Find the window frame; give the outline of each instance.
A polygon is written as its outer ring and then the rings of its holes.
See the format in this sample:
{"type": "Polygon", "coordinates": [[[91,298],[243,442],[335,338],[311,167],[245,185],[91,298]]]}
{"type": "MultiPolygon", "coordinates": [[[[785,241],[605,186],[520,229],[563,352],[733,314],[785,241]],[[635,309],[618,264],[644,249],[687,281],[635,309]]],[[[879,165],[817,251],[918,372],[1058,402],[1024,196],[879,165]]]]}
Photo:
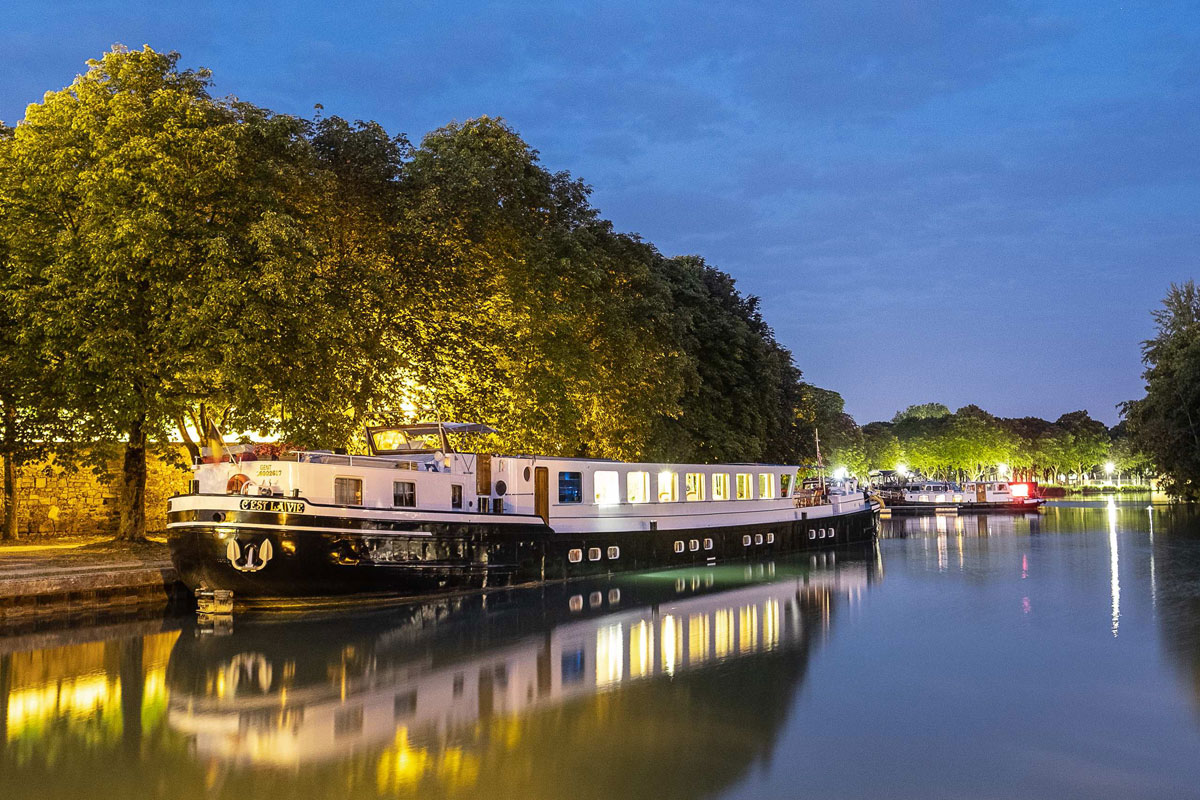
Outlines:
{"type": "Polygon", "coordinates": [[[679,501],[679,476],[678,472],[667,470],[661,470],[656,477],[656,492],[657,502],[664,503],[673,503],[679,501]],[[667,478],[668,488],[668,497],[664,500],[663,481],[664,477],[667,478]]]}
{"type": "Polygon", "coordinates": [[[735,496],[738,501],[754,500],[754,473],[736,473],[735,484],[735,496]],[[745,487],[745,492],[742,491],[745,487]]]}
{"type": "Polygon", "coordinates": [[[649,503],[651,499],[650,482],[650,471],[635,470],[625,473],[626,485],[625,497],[629,504],[642,504],[649,503]]]}
{"type": "Polygon", "coordinates": [[[417,508],[417,490],[415,481],[393,480],[393,497],[392,508],[417,508]],[[408,486],[411,491],[411,503],[404,503],[398,502],[399,496],[398,491],[401,486],[408,486]]]}
{"type": "Polygon", "coordinates": [[[335,475],[333,480],[334,496],[334,504],[348,506],[359,507],[363,506],[363,478],[360,476],[339,476],[335,475]],[[352,503],[343,502],[339,493],[339,482],[343,481],[352,481],[357,483],[357,488],[356,495],[358,502],[352,503]]]}
{"type": "Polygon", "coordinates": [[[563,505],[572,504],[582,504],[584,495],[583,488],[584,484],[582,471],[562,470],[558,470],[558,503],[563,505]],[[564,476],[575,476],[575,479],[567,478],[568,481],[577,482],[576,491],[576,499],[564,499],[564,485],[569,488],[569,484],[564,484],[564,476]]]}
{"type": "Polygon", "coordinates": [[[691,473],[685,473],[684,490],[684,498],[686,502],[702,502],[706,500],[706,486],[707,482],[705,473],[699,472],[693,472],[691,473]]]}
{"type": "Polygon", "coordinates": [[[714,501],[726,501],[731,499],[730,487],[730,473],[711,473],[712,485],[712,497],[714,501]]]}
{"type": "Polygon", "coordinates": [[[598,505],[619,505],[621,501],[620,472],[613,470],[595,470],[592,475],[594,503],[598,505]],[[605,493],[601,495],[602,487],[605,493]],[[609,480],[610,476],[612,480],[610,485],[609,480]]]}

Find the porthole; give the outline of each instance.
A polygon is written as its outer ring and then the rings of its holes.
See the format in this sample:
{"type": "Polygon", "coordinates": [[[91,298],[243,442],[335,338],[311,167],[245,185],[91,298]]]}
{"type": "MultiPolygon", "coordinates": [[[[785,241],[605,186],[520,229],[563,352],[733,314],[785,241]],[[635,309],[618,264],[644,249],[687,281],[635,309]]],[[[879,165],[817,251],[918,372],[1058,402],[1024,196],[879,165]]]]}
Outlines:
{"type": "Polygon", "coordinates": [[[768,532],[766,535],[766,540],[768,544],[774,543],[775,539],[775,534],[772,532],[768,532]]]}
{"type": "Polygon", "coordinates": [[[759,545],[763,544],[764,539],[762,534],[755,534],[755,545],[759,545]]]}
{"type": "Polygon", "coordinates": [[[835,534],[835,529],[831,527],[831,528],[828,529],[828,536],[829,538],[833,538],[835,534]]]}
{"type": "Polygon", "coordinates": [[[812,540],[816,538],[816,530],[814,529],[809,529],[809,539],[812,540]]]}
{"type": "Polygon", "coordinates": [[[523,473],[523,477],[526,482],[530,481],[531,475],[531,470],[529,466],[525,466],[523,473]]]}
{"type": "Polygon", "coordinates": [[[589,606],[593,608],[598,607],[603,603],[603,594],[599,591],[594,591],[589,596],[589,606]]]}
{"type": "Polygon", "coordinates": [[[613,588],[608,593],[608,603],[611,605],[617,605],[620,601],[621,595],[619,589],[613,588]]]}
{"type": "Polygon", "coordinates": [[[680,553],[684,552],[684,542],[678,540],[674,542],[674,553],[680,553]]]}
{"type": "Polygon", "coordinates": [[[709,550],[713,549],[713,540],[710,538],[704,538],[704,549],[709,550]]]}
{"type": "Polygon", "coordinates": [[[693,552],[700,550],[700,544],[698,540],[693,539],[689,541],[689,550],[693,552]]]}
{"type": "Polygon", "coordinates": [[[583,596],[579,594],[571,597],[569,601],[569,610],[572,612],[580,612],[583,608],[583,596]]]}
{"type": "Polygon", "coordinates": [[[744,535],[742,540],[743,546],[750,546],[751,542],[751,535],[744,535]]]}
{"type": "Polygon", "coordinates": [[[578,563],[582,561],[582,550],[577,548],[569,550],[568,556],[568,560],[572,563],[578,563]]]}
{"type": "Polygon", "coordinates": [[[820,528],[819,531],[818,538],[822,539],[826,537],[826,529],[824,528],[820,528]]]}
{"type": "Polygon", "coordinates": [[[507,488],[506,482],[502,480],[496,482],[495,487],[495,491],[498,496],[503,496],[506,494],[507,488]]]}
{"type": "Polygon", "coordinates": [[[607,556],[610,560],[614,560],[618,559],[620,554],[619,547],[615,546],[610,546],[607,550],[607,556]]]}
{"type": "Polygon", "coordinates": [[[597,547],[593,547],[588,549],[588,557],[589,561],[597,561],[601,559],[601,549],[597,547]]]}
{"type": "Polygon", "coordinates": [[[212,520],[219,523],[224,522],[225,518],[225,514],[219,511],[212,514],[212,520]]]}

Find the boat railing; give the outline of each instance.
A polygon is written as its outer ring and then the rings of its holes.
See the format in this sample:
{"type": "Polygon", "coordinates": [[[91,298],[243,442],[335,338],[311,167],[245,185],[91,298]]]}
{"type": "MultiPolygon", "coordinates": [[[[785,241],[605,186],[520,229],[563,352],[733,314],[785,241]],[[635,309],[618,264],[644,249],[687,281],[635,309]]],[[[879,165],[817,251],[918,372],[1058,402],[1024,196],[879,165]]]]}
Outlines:
{"type": "Polygon", "coordinates": [[[407,459],[400,459],[360,455],[355,455],[310,451],[290,451],[280,455],[279,460],[296,461],[300,463],[310,463],[331,465],[354,466],[382,469],[421,470],[421,462],[407,459]]]}

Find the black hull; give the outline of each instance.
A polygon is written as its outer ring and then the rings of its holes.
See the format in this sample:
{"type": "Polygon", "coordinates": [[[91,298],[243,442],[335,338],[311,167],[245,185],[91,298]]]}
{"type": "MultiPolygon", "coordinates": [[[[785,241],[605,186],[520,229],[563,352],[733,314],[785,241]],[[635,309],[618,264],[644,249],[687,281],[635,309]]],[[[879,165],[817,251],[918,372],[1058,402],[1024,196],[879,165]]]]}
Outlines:
{"type": "Polygon", "coordinates": [[[244,523],[237,528],[199,521],[190,513],[187,527],[171,527],[169,537],[172,560],[181,579],[191,589],[231,590],[237,603],[309,603],[319,600],[390,598],[436,595],[618,573],[764,559],[807,551],[826,550],[873,541],[877,532],[877,511],[869,509],[830,518],[713,528],[572,534],[557,533],[537,520],[500,524],[428,522],[406,525],[410,533],[360,528],[331,531],[292,530],[244,523]],[[809,528],[826,525],[837,532],[826,538],[810,538],[809,528]],[[242,554],[236,563],[229,557],[233,539],[242,554]],[[573,550],[582,556],[576,563],[569,558],[573,550]],[[260,558],[268,541],[268,559],[260,558]],[[683,542],[683,552],[677,552],[677,542],[683,542]]]}

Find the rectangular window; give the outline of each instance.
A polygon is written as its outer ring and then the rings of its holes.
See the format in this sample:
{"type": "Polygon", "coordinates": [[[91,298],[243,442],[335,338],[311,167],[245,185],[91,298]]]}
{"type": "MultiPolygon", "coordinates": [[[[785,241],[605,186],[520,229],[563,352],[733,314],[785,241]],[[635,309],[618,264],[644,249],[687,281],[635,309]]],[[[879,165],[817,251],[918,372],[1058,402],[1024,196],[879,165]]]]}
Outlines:
{"type": "Polygon", "coordinates": [[[416,507],[416,496],[415,483],[407,481],[395,481],[393,484],[393,505],[397,507],[416,507]]]}
{"type": "Polygon", "coordinates": [[[784,474],[780,476],[781,484],[781,490],[780,497],[789,497],[794,475],[790,474],[784,474]]]}
{"type": "Polygon", "coordinates": [[[736,476],[736,496],[738,500],[744,500],[753,499],[752,473],[738,473],[736,476]]]}
{"type": "Polygon", "coordinates": [[[453,509],[461,509],[463,505],[463,485],[452,484],[451,489],[451,504],[453,509]]]}
{"type": "Polygon", "coordinates": [[[775,496],[775,473],[759,473],[759,499],[773,499],[775,496]]]}
{"type": "Polygon", "coordinates": [[[362,505],[362,480],[358,478],[350,478],[336,477],[334,481],[334,503],[340,505],[362,505]]]}
{"type": "Polygon", "coordinates": [[[703,473],[687,473],[685,479],[686,501],[701,501],[705,500],[705,482],[703,473]]]}
{"type": "Polygon", "coordinates": [[[559,504],[582,503],[583,493],[583,483],[582,472],[559,472],[558,479],[558,500],[559,504]]]}
{"type": "Polygon", "coordinates": [[[629,503],[647,503],[650,499],[650,476],[648,472],[640,471],[642,472],[630,472],[627,476],[627,497],[629,503]]]}
{"type": "Polygon", "coordinates": [[[670,471],[661,471],[658,476],[658,502],[676,502],[678,499],[678,474],[670,471]]]}
{"type": "Polygon", "coordinates": [[[725,473],[717,473],[712,475],[713,490],[712,495],[714,500],[730,500],[729,474],[725,473]]]}
{"type": "Polygon", "coordinates": [[[598,471],[593,474],[595,502],[599,504],[616,504],[620,503],[619,474],[614,471],[598,471]]]}

